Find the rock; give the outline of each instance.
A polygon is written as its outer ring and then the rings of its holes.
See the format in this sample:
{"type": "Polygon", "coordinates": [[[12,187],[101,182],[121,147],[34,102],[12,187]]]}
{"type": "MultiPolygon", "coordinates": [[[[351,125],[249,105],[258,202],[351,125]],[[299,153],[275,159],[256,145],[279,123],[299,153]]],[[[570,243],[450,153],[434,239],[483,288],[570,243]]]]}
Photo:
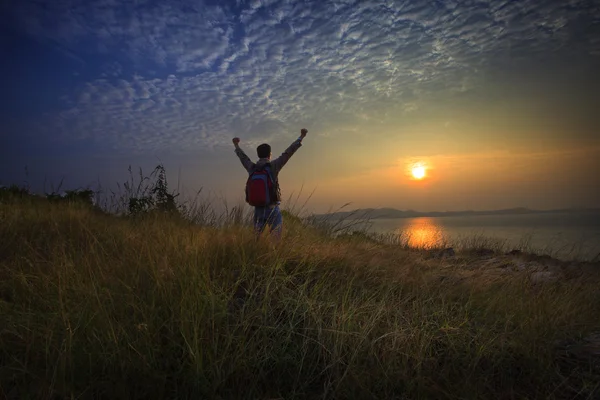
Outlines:
{"type": "Polygon", "coordinates": [[[455,256],[455,252],[453,248],[445,248],[447,249],[440,250],[432,249],[426,250],[425,255],[426,258],[444,258],[451,257],[455,256]]]}
{"type": "Polygon", "coordinates": [[[514,249],[509,252],[505,254],[507,255],[521,255],[522,253],[522,251],[517,249],[514,249]]]}
{"type": "Polygon", "coordinates": [[[548,266],[549,265],[562,265],[565,263],[548,255],[542,254],[544,255],[530,254],[525,254],[523,258],[528,261],[548,266]]]}
{"type": "Polygon", "coordinates": [[[535,272],[531,274],[530,279],[531,283],[536,284],[540,284],[557,281],[559,277],[556,273],[549,271],[541,271],[539,272],[535,272]]]}
{"type": "Polygon", "coordinates": [[[546,265],[547,271],[557,274],[561,274],[563,268],[559,265],[554,264],[546,265]]]}
{"type": "Polygon", "coordinates": [[[566,277],[570,279],[573,278],[579,277],[584,274],[583,273],[583,268],[577,263],[573,263],[566,265],[562,270],[566,277]]]}
{"type": "Polygon", "coordinates": [[[482,257],[487,256],[491,256],[495,255],[495,254],[494,250],[489,249],[485,248],[481,248],[477,249],[474,249],[472,253],[473,254],[476,256],[480,256],[482,257]]]}
{"type": "MultiPolygon", "coordinates": [[[[513,261],[514,269],[521,272],[525,271],[533,273],[542,272],[548,272],[548,268],[546,265],[540,264],[536,262],[529,262],[521,260],[513,261]]],[[[562,272],[559,270],[549,271],[555,274],[559,274],[562,272]]]]}
{"type": "Polygon", "coordinates": [[[435,256],[439,258],[451,257],[455,256],[455,252],[453,248],[447,248],[437,252],[439,253],[435,256]]]}
{"type": "Polygon", "coordinates": [[[515,263],[516,269],[519,271],[525,271],[527,269],[528,265],[527,263],[520,261],[515,263]]]}
{"type": "Polygon", "coordinates": [[[482,262],[481,267],[484,268],[491,268],[510,269],[510,267],[514,264],[505,258],[501,257],[494,257],[486,260],[482,262]]]}
{"type": "Polygon", "coordinates": [[[494,267],[498,266],[498,261],[500,261],[496,258],[492,258],[485,260],[481,265],[481,267],[494,267]]]}

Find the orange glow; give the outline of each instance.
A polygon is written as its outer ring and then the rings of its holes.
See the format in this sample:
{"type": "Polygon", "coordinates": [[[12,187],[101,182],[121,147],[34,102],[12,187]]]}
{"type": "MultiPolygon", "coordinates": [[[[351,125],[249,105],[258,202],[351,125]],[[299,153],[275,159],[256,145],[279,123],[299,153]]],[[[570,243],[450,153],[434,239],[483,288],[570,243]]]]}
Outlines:
{"type": "Polygon", "coordinates": [[[413,219],[408,227],[404,228],[404,232],[401,233],[407,242],[407,244],[411,247],[426,249],[437,247],[445,243],[444,233],[442,227],[437,225],[434,219],[425,217],[413,219]]]}
{"type": "Polygon", "coordinates": [[[421,165],[420,165],[412,168],[412,174],[415,179],[423,179],[425,176],[425,168],[421,165]]]}
{"type": "Polygon", "coordinates": [[[427,173],[427,169],[424,163],[422,162],[416,162],[409,165],[410,176],[411,175],[413,179],[420,180],[424,179],[426,177],[427,173]]]}

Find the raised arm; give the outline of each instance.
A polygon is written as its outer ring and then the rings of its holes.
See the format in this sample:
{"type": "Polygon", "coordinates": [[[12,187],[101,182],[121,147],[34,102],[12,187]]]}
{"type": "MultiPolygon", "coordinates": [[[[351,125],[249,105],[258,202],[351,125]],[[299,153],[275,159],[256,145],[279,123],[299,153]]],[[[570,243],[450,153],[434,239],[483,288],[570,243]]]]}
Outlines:
{"type": "Polygon", "coordinates": [[[239,146],[240,139],[236,137],[232,141],[235,147],[235,154],[237,155],[245,169],[250,173],[253,169],[255,165],[239,146]]]}
{"type": "Polygon", "coordinates": [[[307,129],[302,129],[300,137],[293,142],[279,157],[271,162],[271,164],[275,170],[277,174],[289,160],[292,156],[302,145],[302,140],[306,137],[307,133],[307,129]]]}

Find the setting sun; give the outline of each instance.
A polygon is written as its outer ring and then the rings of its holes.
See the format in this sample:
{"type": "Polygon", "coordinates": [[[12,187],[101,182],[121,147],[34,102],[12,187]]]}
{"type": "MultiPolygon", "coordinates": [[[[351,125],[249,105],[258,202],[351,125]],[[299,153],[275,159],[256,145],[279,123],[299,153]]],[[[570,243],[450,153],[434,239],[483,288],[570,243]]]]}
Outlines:
{"type": "Polygon", "coordinates": [[[425,173],[426,171],[424,166],[422,165],[415,165],[412,169],[412,176],[416,179],[422,179],[425,177],[425,173]]]}

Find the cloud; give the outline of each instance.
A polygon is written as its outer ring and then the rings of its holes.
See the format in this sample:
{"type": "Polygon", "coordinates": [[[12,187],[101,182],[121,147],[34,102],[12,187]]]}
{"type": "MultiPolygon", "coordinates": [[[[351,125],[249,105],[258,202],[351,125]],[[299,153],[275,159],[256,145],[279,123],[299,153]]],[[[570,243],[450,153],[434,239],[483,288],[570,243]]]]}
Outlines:
{"type": "Polygon", "coordinates": [[[124,72],[120,63],[115,61],[113,61],[108,63],[103,64],[101,68],[102,70],[100,76],[104,78],[111,77],[118,77],[124,72]]]}
{"type": "Polygon", "coordinates": [[[597,15],[598,6],[582,1],[537,3],[532,0],[524,1],[427,3],[384,1],[299,2],[291,0],[255,0],[230,4],[177,1],[124,3],[113,0],[57,0],[50,2],[16,2],[10,11],[28,35],[57,44],[84,59],[98,54],[119,59],[105,63],[98,78],[81,84],[70,96],[68,109],[40,120],[38,129],[54,129],[56,141],[91,140],[121,150],[145,152],[160,149],[190,149],[228,144],[232,135],[246,135],[258,141],[274,139],[289,127],[304,124],[319,128],[323,134],[332,135],[351,126],[368,128],[376,124],[401,124],[433,102],[449,102],[485,85],[490,72],[523,57],[543,61],[549,52],[560,52],[561,57],[597,57],[599,53],[598,22],[589,21],[588,15],[597,15]],[[137,71],[137,75],[127,75],[126,71],[137,71]]]}

